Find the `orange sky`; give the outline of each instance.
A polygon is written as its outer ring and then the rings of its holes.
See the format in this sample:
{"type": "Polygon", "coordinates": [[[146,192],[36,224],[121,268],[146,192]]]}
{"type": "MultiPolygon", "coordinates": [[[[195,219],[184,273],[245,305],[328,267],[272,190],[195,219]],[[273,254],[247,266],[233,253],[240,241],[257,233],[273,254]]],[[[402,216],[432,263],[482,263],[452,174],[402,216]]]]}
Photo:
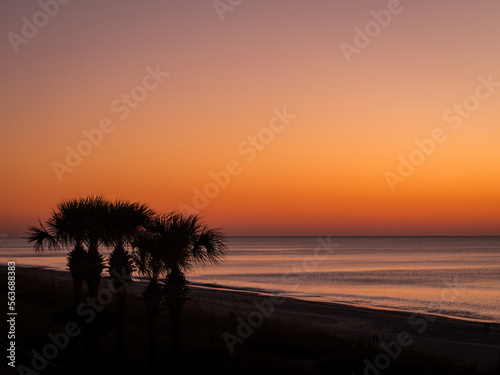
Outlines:
{"type": "Polygon", "coordinates": [[[500,235],[500,83],[500,51],[498,47],[500,3],[490,0],[477,3],[463,0],[375,1],[247,1],[219,15],[211,1],[197,2],[155,0],[57,3],[45,0],[54,15],[23,43],[12,42],[13,33],[22,38],[25,21],[45,22],[39,2],[4,2],[0,5],[1,31],[4,36],[0,49],[2,76],[0,159],[0,233],[21,233],[39,217],[44,219],[60,199],[92,193],[146,202],[158,210],[173,210],[181,204],[195,207],[196,190],[213,195],[200,211],[207,221],[233,235],[290,235],[487,234],[500,235]],[[66,165],[67,147],[86,151],[84,131],[97,130],[102,119],[110,119],[111,127],[74,168],[57,176],[53,165],[66,165]],[[430,138],[436,128],[441,128],[446,140],[437,144],[408,175],[388,183],[387,175],[398,176],[400,158],[419,157],[415,141],[430,138]],[[355,47],[355,28],[376,27],[372,10],[385,17],[391,5],[395,12],[365,48],[355,47]],[[231,160],[234,174],[215,191],[210,174],[225,170],[231,160]],[[458,117],[442,117],[457,104],[468,108],[459,128],[452,128],[458,117]],[[359,50],[347,59],[340,45],[352,45],[359,50]],[[126,105],[121,96],[133,94],[142,101],[126,105]],[[286,110],[291,118],[274,121],[277,112],[286,110]],[[151,78],[151,69],[170,74],[151,78]]]}

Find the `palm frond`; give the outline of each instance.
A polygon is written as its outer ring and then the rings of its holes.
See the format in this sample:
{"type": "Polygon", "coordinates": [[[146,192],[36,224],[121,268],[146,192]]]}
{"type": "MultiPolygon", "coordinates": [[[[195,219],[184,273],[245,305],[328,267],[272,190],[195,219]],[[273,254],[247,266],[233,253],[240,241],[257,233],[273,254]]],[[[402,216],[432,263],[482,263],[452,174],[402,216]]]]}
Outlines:
{"type": "Polygon", "coordinates": [[[49,232],[45,227],[39,219],[39,227],[33,226],[29,226],[28,230],[30,233],[26,238],[28,242],[33,243],[34,249],[37,252],[42,252],[46,250],[57,250],[59,247],[58,241],[56,236],[49,232]]]}

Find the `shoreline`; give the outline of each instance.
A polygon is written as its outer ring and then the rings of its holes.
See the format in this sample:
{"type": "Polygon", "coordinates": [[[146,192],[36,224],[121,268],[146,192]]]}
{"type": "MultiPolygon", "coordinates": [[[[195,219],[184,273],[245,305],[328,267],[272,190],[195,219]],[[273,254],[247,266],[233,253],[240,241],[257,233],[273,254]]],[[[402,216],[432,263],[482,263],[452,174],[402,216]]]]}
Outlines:
{"type": "MultiPolygon", "coordinates": [[[[485,323],[459,318],[375,308],[331,302],[306,300],[292,297],[287,297],[252,291],[195,285],[190,285],[189,304],[206,311],[227,316],[239,316],[246,319],[251,312],[259,312],[258,306],[273,304],[272,311],[266,318],[327,331],[338,336],[371,340],[387,344],[397,342],[398,334],[405,332],[409,334],[412,342],[411,348],[423,352],[430,353],[462,363],[488,367],[499,365],[500,357],[500,323],[489,323],[489,334],[485,335],[485,323]]],[[[27,267],[17,266],[28,272],[46,277],[56,284],[60,282],[71,283],[70,272],[37,267],[27,267]]],[[[141,282],[132,282],[128,289],[131,294],[140,295],[142,288],[141,282]]]]}
{"type": "Polygon", "coordinates": [[[500,321],[490,320],[483,318],[471,318],[435,313],[431,313],[419,311],[401,309],[390,307],[374,306],[338,301],[328,301],[327,299],[320,297],[309,297],[289,296],[285,294],[274,294],[270,291],[265,290],[261,290],[257,288],[253,289],[247,289],[243,288],[212,284],[190,283],[190,287],[194,288],[220,290],[230,292],[237,292],[255,294],[263,296],[278,296],[283,298],[316,303],[325,303],[369,310],[395,312],[395,313],[416,314],[421,314],[454,320],[483,324],[496,324],[500,325],[500,321]]]}
{"type": "MultiPolygon", "coordinates": [[[[500,324],[500,321],[478,317],[470,318],[463,316],[457,316],[446,314],[442,314],[434,312],[427,312],[412,310],[400,309],[393,307],[377,306],[365,304],[359,304],[341,301],[330,301],[325,298],[321,297],[293,296],[285,294],[274,293],[270,290],[255,288],[238,287],[226,285],[195,282],[188,281],[191,288],[203,288],[231,292],[252,293],[271,296],[275,295],[289,299],[293,299],[312,302],[327,303],[337,305],[343,305],[355,308],[361,308],[369,310],[382,311],[390,311],[409,314],[422,314],[455,320],[461,321],[472,322],[482,324],[500,324]]],[[[68,272],[46,266],[17,265],[18,268],[29,269],[39,269],[51,272],[57,272],[64,273],[68,272]]],[[[138,282],[142,282],[141,278],[134,276],[133,281],[138,282]]],[[[4,267],[6,266],[0,263],[0,267],[4,267]]]]}

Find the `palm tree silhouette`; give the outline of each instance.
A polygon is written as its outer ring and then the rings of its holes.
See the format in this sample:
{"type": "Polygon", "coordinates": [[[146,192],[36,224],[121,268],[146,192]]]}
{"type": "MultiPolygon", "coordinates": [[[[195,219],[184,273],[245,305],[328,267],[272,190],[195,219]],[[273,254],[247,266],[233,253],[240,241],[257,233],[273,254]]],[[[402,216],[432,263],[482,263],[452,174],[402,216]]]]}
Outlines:
{"type": "Polygon", "coordinates": [[[57,205],[57,210],[52,210],[52,215],[47,221],[45,226],[40,220],[39,227],[33,226],[27,227],[30,234],[27,238],[28,242],[34,243],[34,250],[37,252],[49,250],[58,250],[63,246],[71,246],[75,247],[68,254],[67,261],[67,265],[72,277],[74,288],[73,306],[75,310],[82,298],[82,287],[85,275],[84,269],[86,256],[86,251],[83,246],[84,238],[84,225],[81,216],[81,200],[75,199],[69,199],[61,202],[57,205]]]}
{"type": "Polygon", "coordinates": [[[188,287],[184,274],[192,269],[194,265],[217,264],[225,255],[225,244],[224,235],[217,229],[213,229],[201,222],[197,215],[188,215],[180,213],[172,213],[168,218],[167,242],[169,251],[163,253],[167,271],[167,275],[164,285],[164,294],[166,305],[170,315],[171,323],[171,364],[174,374],[178,371],[180,348],[180,325],[181,313],[187,298],[188,287]]]}
{"type": "Polygon", "coordinates": [[[116,319],[117,317],[116,350],[115,357],[118,371],[122,372],[124,366],[126,333],[125,332],[125,319],[127,307],[127,291],[126,287],[131,278],[134,268],[132,256],[126,248],[130,243],[140,228],[146,226],[154,213],[147,205],[117,200],[110,204],[105,222],[106,242],[107,245],[114,248],[109,258],[109,270],[110,276],[116,291],[116,319]]]}
{"type": "MultiPolygon", "coordinates": [[[[73,246],[67,257],[67,265],[73,280],[73,310],[76,315],[76,307],[81,303],[83,281],[87,284],[89,298],[97,299],[105,259],[98,249],[102,245],[114,247],[109,259],[109,272],[116,290],[117,328],[116,358],[118,366],[123,366],[121,359],[125,354],[125,320],[127,295],[126,286],[136,265],[138,273],[150,281],[143,293],[148,315],[148,325],[149,343],[148,360],[150,373],[157,370],[157,332],[160,311],[164,305],[169,311],[171,327],[171,364],[173,372],[177,372],[180,352],[180,330],[181,312],[187,299],[188,283],[185,276],[195,265],[217,264],[225,256],[225,242],[223,234],[218,229],[213,229],[201,222],[198,216],[175,213],[153,215],[153,211],[143,204],[117,200],[111,203],[100,195],[65,200],[59,203],[45,224],[39,220],[39,226],[30,226],[27,240],[33,243],[35,251],[58,250],[66,246],[73,246]],[[133,248],[132,255],[127,249],[129,243],[133,248]]],[[[98,321],[96,317],[89,327],[91,342],[91,354],[89,360],[92,370],[97,371],[99,367],[98,321]]]]}
{"type": "Polygon", "coordinates": [[[80,213],[83,224],[84,242],[87,247],[87,254],[84,265],[85,275],[85,280],[87,284],[88,292],[89,297],[97,301],[97,296],[101,279],[101,275],[105,267],[104,257],[99,250],[99,246],[105,244],[106,240],[106,220],[110,207],[110,203],[100,194],[95,196],[88,196],[80,200],[80,213]]]}
{"type": "Polygon", "coordinates": [[[161,234],[153,228],[158,228],[158,217],[155,217],[149,224],[147,228],[140,228],[132,243],[134,249],[133,256],[134,264],[136,265],[138,273],[149,281],[143,293],[143,298],[145,302],[148,318],[148,365],[149,373],[156,373],[158,356],[157,349],[157,335],[159,316],[162,309],[161,298],[162,300],[162,289],[159,280],[166,272],[165,265],[160,256],[161,248],[161,234]]]}
{"type": "MultiPolygon", "coordinates": [[[[28,242],[33,242],[35,251],[57,250],[64,246],[72,245],[75,247],[67,255],[67,265],[72,276],[74,293],[73,298],[73,310],[74,318],[78,320],[76,309],[82,299],[82,285],[86,280],[89,297],[96,298],[102,270],[104,266],[104,259],[97,249],[102,240],[102,218],[107,206],[106,200],[101,196],[88,196],[84,198],[65,199],[57,205],[57,210],[52,210],[52,214],[44,226],[39,220],[39,227],[33,226],[28,227],[30,234],[27,238],[28,242]],[[86,251],[83,245],[88,246],[86,251]]],[[[97,328],[97,324],[94,320],[91,325],[92,354],[89,362],[97,368],[99,361],[99,348],[97,328]]],[[[75,337],[72,343],[72,363],[77,367],[77,354],[79,337],[75,337]]]]}
{"type": "MultiPolygon", "coordinates": [[[[149,254],[161,268],[159,274],[165,276],[161,290],[163,299],[169,312],[171,325],[171,366],[174,373],[178,371],[178,367],[180,351],[180,332],[181,312],[187,299],[188,288],[185,273],[191,270],[196,265],[216,264],[225,256],[225,249],[224,236],[219,230],[210,228],[199,220],[198,216],[175,213],[159,214],[152,222],[145,235],[148,239],[148,246],[143,246],[143,250],[150,251],[149,254]]],[[[150,283],[148,293],[152,294],[151,300],[157,303],[158,291],[157,278],[154,283],[150,283]]],[[[134,244],[140,249],[140,244],[134,244]]]]}

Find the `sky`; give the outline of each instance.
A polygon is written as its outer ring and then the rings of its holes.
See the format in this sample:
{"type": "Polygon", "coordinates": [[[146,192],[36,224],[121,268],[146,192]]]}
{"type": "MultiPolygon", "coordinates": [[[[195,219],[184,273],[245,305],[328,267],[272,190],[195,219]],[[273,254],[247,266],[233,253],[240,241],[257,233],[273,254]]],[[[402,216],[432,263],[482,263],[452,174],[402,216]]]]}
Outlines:
{"type": "Polygon", "coordinates": [[[59,200],[92,194],[147,203],[158,211],[182,210],[199,213],[206,222],[230,235],[500,235],[500,50],[498,46],[500,5],[499,1],[429,0],[352,1],[244,0],[198,1],[188,0],[100,1],[42,0],[0,3],[1,134],[0,141],[0,232],[22,234],[27,226],[47,218],[59,200]]]}

